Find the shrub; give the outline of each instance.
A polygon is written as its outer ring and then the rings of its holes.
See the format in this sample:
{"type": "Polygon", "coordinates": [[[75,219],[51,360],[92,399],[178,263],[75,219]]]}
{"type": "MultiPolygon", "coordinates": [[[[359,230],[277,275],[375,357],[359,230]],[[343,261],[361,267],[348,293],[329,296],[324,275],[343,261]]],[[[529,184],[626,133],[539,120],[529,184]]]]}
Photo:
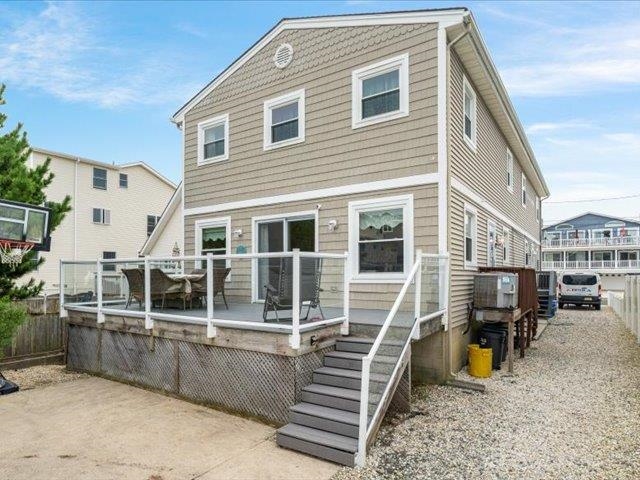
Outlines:
{"type": "Polygon", "coordinates": [[[27,312],[24,305],[5,299],[0,299],[0,358],[2,358],[4,348],[11,343],[13,337],[17,329],[27,318],[27,312]]]}

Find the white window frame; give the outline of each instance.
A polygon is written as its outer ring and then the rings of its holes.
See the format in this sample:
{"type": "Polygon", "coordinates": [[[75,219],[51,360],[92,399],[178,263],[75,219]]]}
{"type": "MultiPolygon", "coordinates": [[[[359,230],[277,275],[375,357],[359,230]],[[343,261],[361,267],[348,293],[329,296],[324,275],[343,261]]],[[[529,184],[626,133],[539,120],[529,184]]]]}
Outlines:
{"type": "Polygon", "coordinates": [[[352,129],[354,129],[407,116],[409,115],[409,54],[405,53],[401,55],[386,59],[376,63],[352,71],[352,129]],[[399,71],[399,110],[385,113],[363,119],[362,116],[362,84],[364,80],[392,71],[398,69],[399,71]]]}
{"type": "Polygon", "coordinates": [[[224,161],[229,159],[229,114],[225,114],[207,119],[197,124],[197,146],[198,150],[197,157],[197,165],[200,166],[224,161]],[[205,130],[224,124],[224,139],[225,149],[224,154],[208,158],[204,158],[204,150],[205,130]]]}
{"type": "Polygon", "coordinates": [[[413,194],[390,197],[374,198],[349,202],[348,206],[349,218],[348,234],[351,263],[351,283],[404,283],[413,265],[414,231],[414,205],[413,194]],[[403,253],[404,263],[402,272],[375,272],[359,273],[359,213],[364,212],[396,208],[403,208],[403,253]]]}
{"type": "Polygon", "coordinates": [[[463,84],[462,125],[462,132],[465,143],[475,152],[477,148],[477,96],[475,91],[464,75],[463,80],[463,84]],[[467,95],[472,99],[471,137],[466,136],[465,121],[465,108],[467,95]]]}
{"type": "MultiPolygon", "coordinates": [[[[219,217],[196,220],[195,223],[195,252],[196,256],[202,256],[202,232],[204,228],[222,227],[226,227],[226,254],[229,255],[231,251],[231,219],[230,215],[225,217],[219,217]]],[[[231,263],[230,259],[226,259],[226,267],[231,268],[231,263]]],[[[230,278],[230,274],[227,278],[227,282],[230,278]]]]}
{"type": "Polygon", "coordinates": [[[492,267],[497,265],[497,252],[496,248],[497,230],[497,225],[495,221],[488,219],[487,222],[487,252],[486,265],[492,267]],[[490,263],[490,256],[491,249],[490,238],[490,234],[493,229],[493,241],[494,263],[492,266],[490,263]]]}
{"type": "Polygon", "coordinates": [[[539,198],[536,194],[535,198],[536,212],[536,222],[539,223],[540,223],[540,196],[539,198]]]}
{"type": "Polygon", "coordinates": [[[507,165],[507,189],[510,193],[514,193],[514,161],[513,154],[508,147],[506,151],[507,165]]]}
{"type": "Polygon", "coordinates": [[[529,266],[531,258],[531,254],[529,249],[530,247],[529,241],[525,239],[524,242],[524,266],[527,267],[529,266]]]}
{"type": "Polygon", "coordinates": [[[99,207],[92,207],[92,223],[96,225],[110,225],[110,213],[111,213],[110,209],[107,209],[99,207]],[[101,220],[100,222],[95,222],[93,219],[93,214],[94,210],[100,210],[100,214],[101,220]]]}
{"type": "Polygon", "coordinates": [[[263,114],[263,149],[266,151],[278,148],[305,142],[305,89],[301,89],[296,91],[288,93],[278,97],[264,101],[263,114]],[[289,104],[298,102],[298,136],[285,140],[273,143],[271,140],[272,114],[271,113],[273,109],[289,104]]]}
{"type": "Polygon", "coordinates": [[[463,224],[463,254],[464,268],[467,270],[477,270],[478,252],[478,212],[476,207],[470,204],[464,203],[463,224]],[[467,235],[466,224],[466,218],[467,214],[472,214],[474,218],[473,227],[472,225],[473,230],[470,232],[472,241],[472,261],[467,261],[466,242],[467,235]]]}
{"type": "Polygon", "coordinates": [[[119,188],[126,189],[128,188],[128,174],[126,173],[119,172],[118,177],[118,182],[119,188]],[[122,183],[123,177],[125,181],[124,180],[125,185],[123,187],[122,183]]]}
{"type": "Polygon", "coordinates": [[[106,191],[108,188],[108,171],[106,168],[94,166],[92,170],[92,187],[95,189],[102,190],[106,191]],[[104,188],[100,186],[96,186],[96,171],[100,170],[98,171],[104,171],[105,175],[104,180],[105,180],[105,184],[104,188]]]}
{"type": "Polygon", "coordinates": [[[511,231],[508,227],[503,227],[503,257],[502,261],[504,266],[511,266],[511,231]]]}
{"type": "Polygon", "coordinates": [[[521,176],[521,203],[523,208],[526,208],[527,204],[527,181],[526,177],[524,173],[522,173],[521,176]]]}

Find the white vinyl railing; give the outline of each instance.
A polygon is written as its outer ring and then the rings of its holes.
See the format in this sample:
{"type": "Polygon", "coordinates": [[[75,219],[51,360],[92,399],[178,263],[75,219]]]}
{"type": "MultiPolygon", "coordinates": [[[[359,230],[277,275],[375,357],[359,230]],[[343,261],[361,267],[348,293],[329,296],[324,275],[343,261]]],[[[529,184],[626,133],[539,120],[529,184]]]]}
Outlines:
{"type": "Polygon", "coordinates": [[[601,269],[640,269],[640,260],[582,260],[578,261],[542,261],[542,270],[556,270],[601,269]]]}
{"type": "MultiPolygon", "coordinates": [[[[210,253],[206,255],[168,257],[150,257],[121,259],[101,259],[94,261],[60,261],[60,313],[62,317],[67,317],[67,309],[96,313],[97,323],[105,323],[105,315],[115,315],[144,318],[146,329],[154,329],[154,319],[200,325],[206,325],[207,338],[217,337],[216,327],[253,329],[289,333],[289,345],[296,350],[300,347],[301,332],[323,326],[340,324],[342,334],[349,334],[349,298],[350,294],[349,269],[349,256],[347,252],[341,254],[306,252],[295,249],[290,252],[214,255],[210,253]],[[221,318],[214,306],[214,262],[244,261],[251,264],[245,270],[245,275],[250,277],[251,287],[242,287],[255,293],[257,262],[262,259],[292,258],[291,287],[292,305],[300,305],[301,271],[300,267],[301,259],[322,259],[325,263],[330,260],[336,263],[333,269],[333,279],[343,285],[333,285],[329,293],[338,298],[342,289],[342,297],[335,300],[342,305],[341,313],[332,317],[300,324],[300,308],[291,308],[291,324],[264,322],[250,319],[246,321],[221,318]],[[206,315],[198,316],[186,310],[179,313],[154,309],[152,299],[152,269],[160,267],[162,271],[180,275],[185,273],[184,265],[188,262],[206,267],[206,315]],[[127,281],[123,273],[116,270],[118,265],[134,266],[139,269],[144,269],[144,300],[139,302],[144,309],[134,310],[122,305],[127,297],[127,281]]],[[[246,303],[255,303],[253,298],[246,303]]],[[[232,270],[230,276],[236,275],[232,270]]]]}
{"type": "Polygon", "coordinates": [[[616,246],[640,246],[640,236],[634,235],[630,235],[628,236],[600,237],[594,238],[583,238],[561,239],[546,239],[542,241],[542,247],[549,248],[564,248],[568,247],[577,248],[587,247],[616,246]]]}
{"type": "Polygon", "coordinates": [[[636,338],[636,341],[640,344],[640,275],[627,275],[625,278],[625,288],[624,292],[620,292],[608,291],[608,301],[609,305],[626,326],[633,334],[636,338]]]}
{"type": "Polygon", "coordinates": [[[369,352],[362,360],[362,369],[360,399],[358,449],[356,456],[356,465],[361,466],[365,463],[367,445],[375,431],[393,392],[393,388],[403,373],[404,360],[408,353],[411,340],[419,338],[419,330],[422,323],[441,316],[443,326],[447,329],[449,274],[449,254],[423,254],[418,250],[414,264],[379,332],[369,352]],[[383,376],[383,384],[377,383],[382,392],[371,392],[372,375],[381,375],[373,369],[373,365],[379,366],[376,360],[381,348],[395,348],[395,350],[382,352],[385,362],[389,365],[389,358],[394,358],[393,368],[388,378],[383,376]],[[424,290],[427,284],[436,287],[436,291],[424,290]]]}

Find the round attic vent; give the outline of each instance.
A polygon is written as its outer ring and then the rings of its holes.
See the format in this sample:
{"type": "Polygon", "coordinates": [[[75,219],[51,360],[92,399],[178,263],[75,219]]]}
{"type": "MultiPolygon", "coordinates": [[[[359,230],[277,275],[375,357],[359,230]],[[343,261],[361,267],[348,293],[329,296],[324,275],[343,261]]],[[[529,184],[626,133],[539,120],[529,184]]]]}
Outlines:
{"type": "Polygon", "coordinates": [[[291,45],[287,43],[282,43],[277,49],[274,56],[274,60],[276,67],[282,69],[289,65],[292,60],[293,56],[293,49],[291,45]]]}

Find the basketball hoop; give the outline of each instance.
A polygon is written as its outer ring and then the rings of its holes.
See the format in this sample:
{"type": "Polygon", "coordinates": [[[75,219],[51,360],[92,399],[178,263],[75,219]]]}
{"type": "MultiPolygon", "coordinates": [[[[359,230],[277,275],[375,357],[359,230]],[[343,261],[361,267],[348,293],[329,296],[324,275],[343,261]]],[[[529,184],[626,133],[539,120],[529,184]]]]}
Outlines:
{"type": "Polygon", "coordinates": [[[15,268],[22,263],[24,257],[34,246],[34,244],[29,242],[9,241],[0,241],[0,262],[3,264],[8,264],[11,268],[15,268]]]}

